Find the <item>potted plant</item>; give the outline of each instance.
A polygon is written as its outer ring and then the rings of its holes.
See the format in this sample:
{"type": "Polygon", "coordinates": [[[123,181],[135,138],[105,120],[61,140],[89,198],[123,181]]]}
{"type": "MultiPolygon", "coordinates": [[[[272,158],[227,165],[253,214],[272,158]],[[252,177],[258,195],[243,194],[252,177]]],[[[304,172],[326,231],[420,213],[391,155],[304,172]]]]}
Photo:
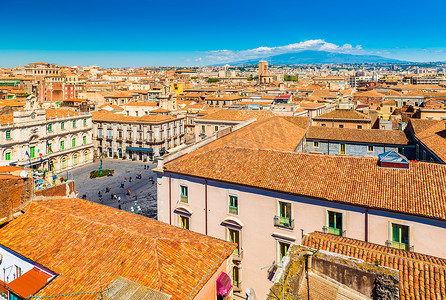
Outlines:
{"type": "Polygon", "coordinates": [[[134,157],[133,156],[132,161],[136,161],[136,158],[134,157]]]}
{"type": "Polygon", "coordinates": [[[127,158],[125,154],[122,158],[124,160],[127,158]]]}
{"type": "Polygon", "coordinates": [[[116,154],[114,154],[113,158],[116,159],[118,158],[118,155],[116,154]]]}

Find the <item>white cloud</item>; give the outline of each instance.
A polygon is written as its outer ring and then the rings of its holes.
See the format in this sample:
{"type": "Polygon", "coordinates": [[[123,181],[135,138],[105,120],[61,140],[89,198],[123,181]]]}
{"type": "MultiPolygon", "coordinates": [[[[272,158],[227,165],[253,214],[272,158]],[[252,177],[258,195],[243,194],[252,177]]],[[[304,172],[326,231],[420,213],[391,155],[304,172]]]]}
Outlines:
{"type": "Polygon", "coordinates": [[[326,51],[339,53],[358,54],[364,54],[361,44],[354,47],[350,44],[345,44],[340,46],[332,43],[329,43],[322,39],[314,39],[291,44],[283,46],[271,47],[267,47],[263,46],[253,49],[233,51],[231,50],[221,50],[209,51],[205,53],[205,57],[204,59],[210,63],[217,63],[239,61],[250,59],[265,58],[270,56],[293,52],[298,52],[306,50],[322,51],[326,51]]]}

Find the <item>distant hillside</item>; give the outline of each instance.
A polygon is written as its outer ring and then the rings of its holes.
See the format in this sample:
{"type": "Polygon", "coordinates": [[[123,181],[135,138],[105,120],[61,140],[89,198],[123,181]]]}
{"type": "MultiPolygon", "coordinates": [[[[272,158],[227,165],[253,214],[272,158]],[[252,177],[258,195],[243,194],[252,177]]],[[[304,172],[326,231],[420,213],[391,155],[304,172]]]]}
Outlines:
{"type": "MultiPolygon", "coordinates": [[[[347,64],[370,63],[400,63],[405,62],[394,59],[387,58],[379,56],[365,55],[356,55],[337,53],[322,51],[312,51],[308,50],[308,51],[289,53],[267,57],[264,59],[274,65],[283,65],[306,64],[331,64],[329,63],[340,64],[347,63],[347,64]]],[[[258,63],[259,59],[244,60],[246,61],[231,62],[230,65],[249,65],[258,63]]]]}

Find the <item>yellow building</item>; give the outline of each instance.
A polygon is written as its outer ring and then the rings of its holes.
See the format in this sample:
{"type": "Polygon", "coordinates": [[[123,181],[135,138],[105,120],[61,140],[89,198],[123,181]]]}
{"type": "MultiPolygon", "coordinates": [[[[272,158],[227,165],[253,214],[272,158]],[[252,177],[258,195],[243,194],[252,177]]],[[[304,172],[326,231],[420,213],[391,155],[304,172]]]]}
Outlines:
{"type": "Polygon", "coordinates": [[[171,87],[174,92],[178,95],[183,93],[183,83],[171,83],[171,87]]]}

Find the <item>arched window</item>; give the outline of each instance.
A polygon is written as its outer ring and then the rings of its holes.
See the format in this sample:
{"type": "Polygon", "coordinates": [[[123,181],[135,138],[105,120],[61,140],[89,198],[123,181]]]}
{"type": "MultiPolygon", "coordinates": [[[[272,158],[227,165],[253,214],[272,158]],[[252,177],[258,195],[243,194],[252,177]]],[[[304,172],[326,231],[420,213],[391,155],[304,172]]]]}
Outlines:
{"type": "Polygon", "coordinates": [[[76,165],[78,164],[78,154],[74,154],[73,157],[73,164],[76,165]]]}
{"type": "Polygon", "coordinates": [[[62,166],[61,165],[62,169],[66,168],[66,157],[63,157],[61,162],[62,166]]]}

